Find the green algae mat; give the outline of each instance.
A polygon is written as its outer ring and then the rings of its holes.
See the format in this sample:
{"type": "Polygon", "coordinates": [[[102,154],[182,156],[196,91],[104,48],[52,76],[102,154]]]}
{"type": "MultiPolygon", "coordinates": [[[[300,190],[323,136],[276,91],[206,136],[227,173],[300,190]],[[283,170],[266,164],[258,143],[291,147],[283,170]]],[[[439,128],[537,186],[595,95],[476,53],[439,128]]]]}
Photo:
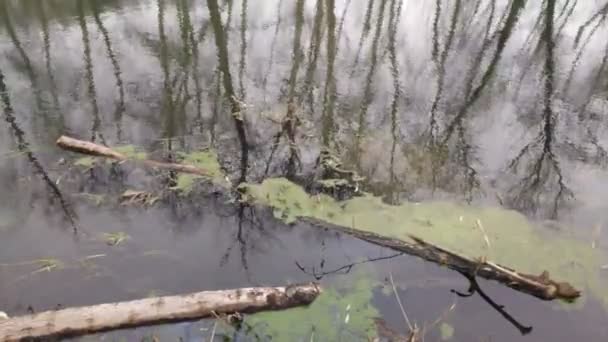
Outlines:
{"type": "Polygon", "coordinates": [[[249,201],[272,208],[276,217],[287,223],[293,223],[300,217],[310,217],[341,226],[348,227],[410,242],[409,235],[415,235],[433,244],[471,258],[483,257],[521,272],[531,274],[539,274],[546,270],[555,279],[567,282],[602,301],[608,309],[608,285],[601,275],[601,265],[606,262],[606,255],[599,249],[592,247],[590,242],[582,241],[564,231],[547,233],[516,211],[489,207],[476,207],[446,202],[410,203],[391,205],[384,203],[380,198],[367,195],[340,202],[327,195],[309,195],[299,186],[283,178],[273,178],[258,184],[245,184],[240,187],[249,201]]]}
{"type": "Polygon", "coordinates": [[[330,287],[323,286],[323,292],[308,307],[298,307],[282,311],[269,311],[257,313],[246,318],[246,323],[255,333],[259,337],[276,341],[371,341],[376,335],[375,319],[380,316],[379,312],[371,303],[373,296],[373,291],[378,285],[368,270],[367,272],[359,272],[351,277],[343,276],[337,278],[335,284],[330,287]]]}

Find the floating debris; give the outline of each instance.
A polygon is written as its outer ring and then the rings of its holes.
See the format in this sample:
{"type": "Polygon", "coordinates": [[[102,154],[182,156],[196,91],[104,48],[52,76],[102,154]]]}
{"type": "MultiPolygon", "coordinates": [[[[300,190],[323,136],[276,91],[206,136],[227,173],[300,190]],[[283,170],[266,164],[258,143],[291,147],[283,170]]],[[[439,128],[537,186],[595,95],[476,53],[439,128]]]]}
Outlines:
{"type": "Polygon", "coordinates": [[[441,340],[446,341],[452,339],[454,335],[455,330],[454,330],[453,326],[447,323],[443,322],[440,326],[439,331],[440,329],[441,340]]]}
{"type": "Polygon", "coordinates": [[[105,242],[109,245],[112,246],[117,246],[121,244],[131,237],[127,234],[123,232],[117,232],[115,233],[105,233],[103,234],[105,242]]]}
{"type": "Polygon", "coordinates": [[[120,203],[123,205],[136,205],[151,206],[161,199],[160,198],[151,193],[145,191],[127,190],[121,194],[120,199],[120,203]]]}

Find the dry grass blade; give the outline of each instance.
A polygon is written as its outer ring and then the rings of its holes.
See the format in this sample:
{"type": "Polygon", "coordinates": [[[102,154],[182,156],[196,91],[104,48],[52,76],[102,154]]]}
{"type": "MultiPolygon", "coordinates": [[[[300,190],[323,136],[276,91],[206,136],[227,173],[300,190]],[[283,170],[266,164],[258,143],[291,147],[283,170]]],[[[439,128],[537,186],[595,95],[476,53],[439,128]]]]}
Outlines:
{"type": "Polygon", "coordinates": [[[389,277],[392,287],[394,293],[399,306],[406,323],[410,331],[410,332],[414,331],[414,328],[411,323],[402,303],[395,286],[393,277],[392,272],[389,272],[389,277]]]}
{"type": "Polygon", "coordinates": [[[477,219],[476,221],[476,225],[480,230],[482,233],[484,237],[485,242],[489,250],[491,247],[490,241],[486,232],[484,228],[480,219],[477,219]]]}
{"type": "Polygon", "coordinates": [[[214,323],[211,333],[211,335],[209,341],[212,342],[213,342],[215,335],[215,333],[217,325],[217,319],[214,323]]]}
{"type": "Polygon", "coordinates": [[[62,262],[56,259],[40,259],[42,260],[38,260],[38,262],[39,268],[30,274],[34,274],[42,272],[49,272],[55,269],[58,269],[63,267],[63,266],[62,262]]]}
{"type": "Polygon", "coordinates": [[[100,258],[108,256],[105,254],[96,254],[94,255],[85,256],[85,257],[80,260],[85,261],[86,261],[100,258]]]}

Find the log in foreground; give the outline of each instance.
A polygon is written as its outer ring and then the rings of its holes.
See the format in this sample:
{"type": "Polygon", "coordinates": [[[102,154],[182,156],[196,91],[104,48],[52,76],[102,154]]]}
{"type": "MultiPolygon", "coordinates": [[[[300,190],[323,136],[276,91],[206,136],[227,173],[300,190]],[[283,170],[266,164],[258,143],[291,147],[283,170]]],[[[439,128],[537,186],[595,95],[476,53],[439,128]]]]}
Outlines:
{"type": "Polygon", "coordinates": [[[210,176],[209,172],[203,169],[190,165],[174,163],[168,163],[151,160],[144,160],[130,159],[128,156],[101,145],[86,141],[80,140],[65,136],[61,136],[55,143],[61,148],[70,151],[93,156],[109,158],[119,161],[125,161],[130,160],[144,165],[150,167],[185,173],[194,174],[204,176],[210,176]]]}
{"type": "Polygon", "coordinates": [[[0,320],[0,341],[7,342],[58,337],[76,336],[116,329],[187,320],[199,319],[217,315],[235,313],[251,313],[269,310],[279,310],[311,304],[321,292],[321,288],[315,283],[310,283],[283,287],[263,287],[201,292],[183,295],[160,297],[124,302],[58,310],[0,320]]]}
{"type": "Polygon", "coordinates": [[[379,246],[385,247],[393,250],[420,257],[424,259],[447,267],[469,276],[479,276],[486,279],[497,281],[515,290],[546,300],[562,299],[567,301],[571,301],[579,297],[581,293],[570,284],[566,282],[558,282],[550,278],[549,273],[545,271],[539,275],[526,274],[481,258],[477,260],[467,257],[432,244],[414,236],[410,236],[412,242],[406,241],[348,227],[340,226],[312,218],[304,218],[300,220],[314,227],[338,231],[379,246]]]}

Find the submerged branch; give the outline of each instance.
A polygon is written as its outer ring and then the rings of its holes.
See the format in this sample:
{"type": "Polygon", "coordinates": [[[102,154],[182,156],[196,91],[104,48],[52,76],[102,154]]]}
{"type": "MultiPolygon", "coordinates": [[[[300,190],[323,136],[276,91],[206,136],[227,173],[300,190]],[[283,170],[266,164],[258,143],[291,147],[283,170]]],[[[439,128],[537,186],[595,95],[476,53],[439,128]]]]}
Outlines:
{"type": "Polygon", "coordinates": [[[462,293],[452,289],[452,292],[461,297],[469,297],[476,293],[494,309],[499,313],[509,322],[519,330],[522,335],[527,335],[534,329],[530,326],[526,326],[522,324],[506,311],[503,305],[498,304],[482,290],[480,286],[475,277],[468,274],[462,273],[470,282],[470,286],[467,293],[462,293]]]}

